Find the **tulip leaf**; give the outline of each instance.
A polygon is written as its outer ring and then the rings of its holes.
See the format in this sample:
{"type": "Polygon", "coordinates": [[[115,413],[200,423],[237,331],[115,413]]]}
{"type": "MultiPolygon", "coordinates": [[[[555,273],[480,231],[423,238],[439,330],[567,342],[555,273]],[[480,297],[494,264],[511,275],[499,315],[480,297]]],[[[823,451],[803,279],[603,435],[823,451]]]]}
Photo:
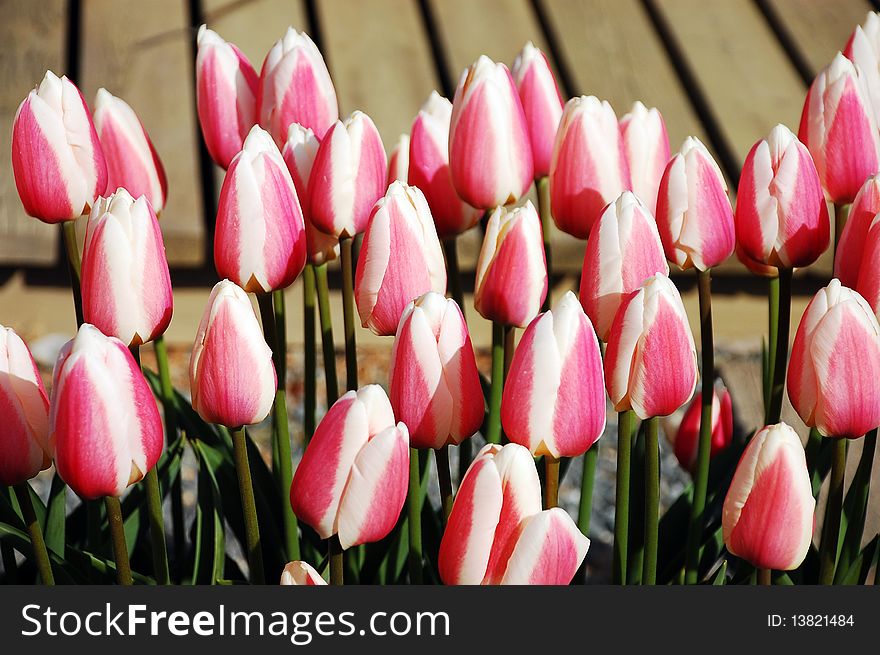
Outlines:
{"type": "Polygon", "coordinates": [[[725,558],[721,563],[711,581],[712,586],[723,586],[726,584],[727,574],[727,561],[725,558]]]}
{"type": "Polygon", "coordinates": [[[63,556],[65,552],[66,526],[66,495],[67,486],[56,472],[52,480],[48,499],[44,529],[44,535],[47,547],[56,553],[63,556]]]}
{"type": "Polygon", "coordinates": [[[862,451],[857,469],[845,497],[841,518],[838,549],[839,553],[834,583],[843,584],[843,578],[849,575],[850,564],[855,563],[859,555],[867,513],[868,497],[877,438],[877,429],[868,433],[862,440],[862,451]]]}
{"type": "Polygon", "coordinates": [[[835,575],[835,584],[850,585],[865,584],[870,573],[871,568],[875,564],[880,552],[880,535],[877,535],[862,549],[853,561],[847,567],[843,574],[835,575]]]}
{"type": "Polygon", "coordinates": [[[222,498],[217,481],[211,466],[207,462],[202,452],[203,448],[198,442],[194,442],[194,451],[199,459],[198,483],[198,498],[196,506],[193,573],[192,580],[194,584],[214,584],[225,577],[225,533],[222,509],[222,498]]]}

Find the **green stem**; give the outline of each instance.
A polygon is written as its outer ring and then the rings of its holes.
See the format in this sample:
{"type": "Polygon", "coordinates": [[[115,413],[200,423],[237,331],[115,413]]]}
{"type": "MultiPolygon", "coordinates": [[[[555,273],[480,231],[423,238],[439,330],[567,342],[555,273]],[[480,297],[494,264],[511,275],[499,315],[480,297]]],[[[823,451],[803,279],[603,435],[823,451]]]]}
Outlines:
{"type": "Polygon", "coordinates": [[[449,291],[451,296],[459,306],[464,317],[465,313],[464,299],[459,266],[456,237],[450,237],[442,240],[442,245],[445,258],[449,291]]]}
{"type": "Polygon", "coordinates": [[[596,441],[584,455],[583,460],[583,464],[580,499],[577,524],[579,529],[584,535],[589,536],[592,510],[592,500],[599,449],[599,443],[596,441]]]}
{"type": "Polygon", "coordinates": [[[408,507],[409,551],[408,559],[410,580],[411,584],[423,584],[422,565],[421,503],[419,461],[418,450],[410,448],[409,485],[407,501],[408,507]]]}
{"type": "Polygon", "coordinates": [[[491,382],[489,404],[489,414],[486,438],[487,442],[498,444],[501,440],[501,423],[500,412],[503,387],[505,352],[505,326],[497,322],[493,322],[492,335],[492,361],[491,382]]]}
{"type": "Polygon", "coordinates": [[[772,586],[772,569],[760,568],[757,573],[758,584],[764,586],[772,586]]]}
{"type": "Polygon", "coordinates": [[[81,289],[80,283],[81,273],[81,262],[76,239],[76,235],[75,220],[61,222],[62,230],[62,236],[67,256],[68,267],[77,323],[78,328],[84,323],[83,315],[81,289]]]}
{"type": "Polygon", "coordinates": [[[330,584],[336,586],[340,586],[344,585],[344,552],[339,541],[338,535],[334,534],[328,541],[328,554],[330,565],[330,584]]]}
{"type": "Polygon", "coordinates": [[[113,549],[114,560],[116,564],[117,582],[120,585],[131,586],[133,582],[125,536],[123,518],[119,498],[112,496],[106,496],[104,500],[113,549]]]}
{"type": "Polygon", "coordinates": [[[322,341],[322,350],[324,367],[327,402],[328,407],[334,403],[339,396],[337,379],[335,345],[333,336],[332,317],[329,298],[329,288],[326,263],[315,267],[317,298],[322,341]]]}
{"type": "Polygon", "coordinates": [[[878,430],[875,428],[866,434],[862,442],[862,449],[858,466],[844,500],[844,515],[846,523],[841,535],[841,545],[840,556],[835,577],[835,583],[846,574],[850,566],[858,557],[861,546],[867,514],[867,509],[872,471],[875,454],[878,430]]]}
{"type": "Polygon", "coordinates": [[[316,294],[315,271],[314,265],[307,263],[303,275],[303,309],[304,361],[304,442],[308,443],[314,433],[316,425],[316,388],[317,384],[316,375],[317,362],[316,353],[316,294]]]}
{"type": "Polygon", "coordinates": [[[560,460],[549,455],[544,455],[545,471],[545,505],[544,509],[550,509],[558,506],[559,474],[560,460]]]}
{"type": "Polygon", "coordinates": [[[820,547],[820,563],[819,584],[828,585],[833,583],[837,558],[840,524],[843,501],[844,475],[845,477],[847,443],[845,438],[835,439],[834,446],[830,484],[820,547]]]}
{"type": "Polygon", "coordinates": [[[342,293],[345,345],[346,367],[346,382],[347,390],[356,390],[358,386],[358,372],[356,342],[353,279],[354,279],[352,249],[353,238],[340,238],[342,278],[342,293]]]}
{"type": "Polygon", "coordinates": [[[434,451],[436,462],[438,477],[438,481],[441,499],[443,523],[445,525],[451,512],[454,499],[449,460],[449,446],[446,445],[434,451]]]}
{"type": "MultiPolygon", "coordinates": [[[[164,336],[160,335],[153,342],[157,365],[160,387],[160,392],[165,424],[165,435],[166,447],[177,438],[177,412],[174,394],[174,389],[171,381],[167,347],[164,336]]],[[[180,558],[184,546],[183,521],[182,485],[179,476],[172,482],[171,497],[172,522],[175,554],[180,558]]],[[[167,549],[165,555],[167,564],[167,549]]]]}
{"type": "Polygon", "coordinates": [[[25,482],[13,486],[20,507],[26,528],[32,544],[34,557],[41,581],[45,585],[55,585],[54,577],[48,552],[40,525],[35,513],[30,493],[30,485],[25,482]]]}
{"type": "Polygon", "coordinates": [[[784,391],[788,351],[791,301],[791,287],[792,269],[779,269],[778,286],[777,308],[775,313],[777,317],[777,332],[776,337],[773,341],[774,349],[769,353],[772,358],[772,367],[770,401],[765,421],[768,426],[780,422],[784,391]]]}
{"type": "MultiPolygon", "coordinates": [[[[265,579],[264,574],[260,535],[254,493],[248,457],[245,426],[232,430],[234,464],[238,480],[240,497],[243,512],[246,537],[246,549],[250,571],[250,579],[253,584],[263,584],[265,579]]],[[[289,501],[284,504],[289,506],[289,501]]]]}
{"type": "Polygon", "coordinates": [[[615,516],[613,555],[613,583],[618,584],[626,584],[627,554],[629,523],[629,497],[633,415],[632,410],[619,412],[618,421],[617,470],[616,483],[615,516]]]}
{"type": "Polygon", "coordinates": [[[774,378],[775,354],[777,350],[779,297],[780,285],[779,276],[769,278],[768,285],[768,341],[766,377],[763,381],[764,403],[764,421],[766,426],[770,411],[772,382],[774,378]]]}
{"type": "MultiPolygon", "coordinates": [[[[551,232],[553,223],[550,208],[549,177],[545,176],[535,180],[536,189],[538,198],[538,208],[541,221],[544,251],[549,284],[552,273],[551,244],[551,232]]],[[[548,293],[542,305],[542,311],[548,311],[550,304],[550,292],[548,287],[548,293]]]]}
{"type": "Polygon", "coordinates": [[[647,422],[645,435],[646,439],[645,448],[645,522],[644,555],[642,577],[642,585],[656,585],[659,515],[660,471],[658,417],[651,417],[647,422]]]}
{"type": "Polygon", "coordinates": [[[817,498],[821,488],[823,477],[820,467],[821,452],[823,447],[824,439],[818,429],[816,427],[811,428],[805,449],[805,453],[808,469],[810,473],[813,499],[817,498]]]}

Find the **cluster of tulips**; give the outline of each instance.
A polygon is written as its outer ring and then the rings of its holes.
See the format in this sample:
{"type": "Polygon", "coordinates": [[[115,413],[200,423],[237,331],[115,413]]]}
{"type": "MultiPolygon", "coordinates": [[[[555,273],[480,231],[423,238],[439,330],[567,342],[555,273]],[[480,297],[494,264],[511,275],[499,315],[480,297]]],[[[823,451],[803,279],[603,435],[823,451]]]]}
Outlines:
{"type": "MultiPolygon", "coordinates": [[[[199,481],[199,495],[236,482],[240,506],[226,520],[239,524],[251,582],[265,581],[261,530],[281,533],[285,560],[282,584],[340,584],[364,563],[364,544],[385,544],[381,567],[393,567],[391,538],[405,554],[411,584],[433,575],[446,584],[569,584],[587,556],[593,478],[608,398],[617,416],[617,467],[612,580],[619,583],[696,582],[743,579],[815,582],[863,581],[878,555],[878,538],[861,548],[880,407],[880,217],[880,16],[872,14],[808,90],[798,136],[781,124],[753,146],[744,163],[734,212],[722,172],[707,148],[692,136],[672,155],[662,115],[638,102],[619,120],[609,103],[585,96],[563,101],[545,55],[528,43],[510,69],[483,56],[462,73],[452,102],[433,92],[389,158],[373,121],[359,110],[340,121],[335,90],[322,56],[310,38],[291,29],[269,50],[259,75],[239,49],[203,25],[198,34],[197,113],[209,155],[225,172],[216,217],[214,264],[219,275],[195,337],[189,368],[190,400],[171,386],[163,334],[172,317],[172,291],[159,220],[168,189],[161,161],[131,106],[101,89],[92,114],[74,82],[49,73],[20,105],[13,126],[12,157],[17,188],[27,214],[63,228],[79,329],[58,356],[49,397],[27,345],[8,327],[0,351],[0,409],[6,426],[0,444],[0,482],[16,491],[2,497],[27,530],[34,563],[46,584],[64,561],[64,543],[47,546],[41,528],[64,517],[64,484],[85,501],[91,530],[103,497],[117,580],[132,583],[126,520],[118,499],[143,479],[156,583],[170,581],[159,470],[188,443],[206,467],[212,439],[227,444],[236,477],[199,481]],[[770,326],[763,368],[765,424],[749,438],[735,438],[731,397],[714,372],[710,272],[735,253],[750,270],[769,279],[770,326]],[[673,444],[678,461],[693,475],[693,487],[670,510],[687,536],[686,549],[659,573],[659,420],[687,405],[673,444]],[[285,289],[304,276],[305,353],[304,451],[294,473],[286,394],[285,289]],[[466,321],[455,239],[482,222],[484,237],[475,272],[473,309],[493,323],[491,375],[480,375],[466,321]],[[792,270],[813,264],[832,240],[828,201],[834,204],[834,278],[809,302],[788,357],[792,270]],[[549,307],[550,234],[554,228],[586,242],[579,293],[568,291],[549,307]],[[355,325],[357,321],[376,334],[393,338],[387,386],[359,385],[355,325]],[[347,392],[339,396],[329,303],[328,264],[339,259],[341,271],[347,392]],[[433,562],[420,545],[428,479],[425,452],[434,450],[439,487],[441,537],[433,562]],[[698,275],[702,351],[699,355],[669,264],[698,275]],[[583,455],[581,504],[577,523],[558,504],[560,472],[583,455]],[[246,429],[273,414],[271,489],[259,488],[265,469],[246,429]],[[27,481],[54,462],[63,508],[44,506],[27,481]],[[328,411],[316,425],[316,319],[320,320],[328,411]],[[811,432],[807,445],[780,418],[786,382],[791,403],[811,432]],[[862,460],[844,499],[847,441],[864,437],[862,460]],[[812,546],[816,498],[831,473],[819,548],[812,546]],[[139,348],[153,341],[159,375],[140,366],[139,348]],[[637,442],[643,443],[644,480],[632,485],[637,442]],[[631,487],[645,491],[641,511],[630,507],[631,487]],[[88,216],[81,256],[74,222],[88,216]],[[457,492],[450,467],[450,446],[458,450],[457,492]],[[470,440],[479,433],[487,444],[474,456],[470,440]],[[534,184],[539,207],[524,199],[534,184]],[[267,495],[281,510],[266,514],[267,495]],[[719,533],[727,552],[710,546],[719,533]]],[[[223,542],[199,514],[197,548],[220,550],[207,580],[224,579],[223,542]]]]}

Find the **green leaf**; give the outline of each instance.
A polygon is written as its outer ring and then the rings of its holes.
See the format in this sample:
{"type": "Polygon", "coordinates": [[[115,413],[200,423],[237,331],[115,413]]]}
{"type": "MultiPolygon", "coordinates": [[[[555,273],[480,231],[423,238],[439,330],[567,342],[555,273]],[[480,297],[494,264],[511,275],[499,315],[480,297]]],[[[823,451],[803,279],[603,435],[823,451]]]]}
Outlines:
{"type": "Polygon", "coordinates": [[[225,532],[223,519],[221,494],[212,468],[202,453],[202,447],[198,442],[194,442],[194,449],[199,461],[198,484],[198,499],[196,507],[193,572],[192,577],[193,584],[213,584],[224,578],[225,548],[225,532]]]}
{"type": "Polygon", "coordinates": [[[47,548],[62,556],[65,554],[66,523],[66,494],[67,486],[56,472],[52,480],[47,506],[44,533],[47,548]]]}
{"type": "Polygon", "coordinates": [[[726,583],[727,565],[727,561],[725,558],[722,562],[717,571],[713,577],[711,582],[712,586],[724,586],[726,583]]]}

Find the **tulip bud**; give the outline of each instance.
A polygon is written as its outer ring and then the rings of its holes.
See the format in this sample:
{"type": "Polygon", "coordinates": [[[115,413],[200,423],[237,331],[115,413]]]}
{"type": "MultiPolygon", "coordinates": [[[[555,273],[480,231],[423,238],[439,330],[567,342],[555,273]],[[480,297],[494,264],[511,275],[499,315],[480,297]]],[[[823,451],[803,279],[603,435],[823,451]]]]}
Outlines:
{"type": "Polygon", "coordinates": [[[866,178],[880,171],[880,136],[874,110],[870,104],[864,74],[839,52],[834,60],[816,76],[807,94],[801,118],[798,136],[810,151],[827,197],[837,204],[851,203],[866,178]]]}
{"type": "Polygon", "coordinates": [[[116,337],[129,346],[137,346],[151,341],[165,332],[171,320],[173,308],[173,295],[162,235],[157,218],[147,198],[141,195],[136,201],[123,187],[106,198],[97,198],[88,220],[82,258],[82,303],[84,320],[98,328],[106,335],[116,337]]]}
{"type": "Polygon", "coordinates": [[[287,141],[284,146],[282,153],[293,181],[304,219],[308,259],[311,264],[319,265],[335,259],[339,256],[338,239],[317,230],[312,223],[309,202],[308,185],[320,142],[311,130],[296,123],[292,123],[289,128],[287,141]]]}
{"type": "Polygon", "coordinates": [[[695,137],[688,137],[679,152],[669,162],[663,175],[658,194],[656,220],[667,259],[683,270],[691,268],[704,271],[720,264],[733,253],[735,244],[735,227],[726,183],[719,167],[703,144],[695,137]]]}
{"type": "Polygon", "coordinates": [[[260,75],[257,103],[257,112],[260,124],[272,135],[279,147],[283,146],[288,134],[288,126],[292,123],[298,123],[311,130],[322,140],[326,131],[337,121],[339,116],[336,92],[324,60],[316,45],[305,32],[299,33],[290,26],[283,37],[275,43],[265,58],[260,75]]]}
{"type": "Polygon", "coordinates": [[[636,101],[629,113],[623,116],[619,122],[620,129],[629,169],[632,191],[643,200],[654,215],[659,187],[662,176],[670,157],[670,146],[664,121],[659,111],[655,108],[648,109],[642,102],[636,101]]]}
{"type": "Polygon", "coordinates": [[[394,527],[403,507],[408,487],[409,453],[407,427],[402,423],[394,424],[394,415],[388,397],[379,385],[368,385],[356,391],[349,391],[335,402],[321,421],[307,447],[294,475],[290,492],[290,503],[298,519],[314,528],[323,540],[337,534],[343,549],[364,543],[378,541],[388,535],[394,527]]]}
{"type": "Polygon", "coordinates": [[[388,162],[388,169],[386,183],[388,187],[396,180],[407,184],[408,176],[410,137],[406,134],[402,134],[393,149],[388,162]]]}
{"type": "Polygon", "coordinates": [[[863,253],[868,241],[868,234],[875,217],[880,211],[880,175],[875,175],[866,180],[856,196],[850,208],[842,234],[836,248],[838,255],[834,261],[834,277],[838,278],[843,286],[858,289],[858,282],[865,260],[863,253]]]}
{"type": "Polygon", "coordinates": [[[228,280],[223,280],[214,286],[199,326],[190,361],[190,382],[193,407],[205,421],[235,428],[260,422],[268,415],[274,401],[277,380],[270,350],[266,343],[249,297],[241,288],[228,280]]]}
{"type": "Polygon", "coordinates": [[[474,207],[486,209],[515,202],[527,192],[533,180],[533,162],[526,120],[516,87],[506,66],[495,62],[484,55],[462,73],[454,95],[449,137],[449,160],[453,183],[460,198],[474,207]]]}
{"type": "Polygon", "coordinates": [[[605,381],[609,396],[616,411],[633,410],[640,419],[669,415],[689,400],[694,392],[697,376],[696,349],[680,294],[669,278],[658,273],[644,282],[639,289],[623,299],[612,326],[605,357],[605,381]]]}
{"type": "Polygon", "coordinates": [[[116,338],[103,335],[96,327],[86,323],[79,328],[76,338],[68,342],[60,352],[54,369],[50,419],[50,443],[54,446],[56,467],[59,475],[75,493],[85,499],[121,495],[127,487],[140,481],[157,463],[163,447],[163,431],[158,409],[149,387],[138,365],[126,346],[116,338]]]}
{"type": "Polygon", "coordinates": [[[804,450],[796,432],[784,422],[764,428],[757,432],[747,446],[738,464],[723,504],[722,523],[724,544],[731,553],[746,560],[758,568],[782,570],[791,570],[800,566],[806,556],[811,542],[813,527],[814,500],[804,450]]]}
{"type": "Polygon", "coordinates": [[[25,210],[30,215],[47,223],[57,223],[74,219],[89,211],[94,199],[105,191],[107,184],[107,167],[104,155],[84,98],[78,88],[65,76],[59,78],[48,70],[43,80],[18,107],[14,120],[12,138],[12,162],[16,187],[25,210]]]}
{"type": "Polygon", "coordinates": [[[630,186],[630,173],[617,118],[610,104],[593,96],[581,96],[567,101],[556,135],[550,171],[550,188],[551,212],[556,226],[564,232],[580,239],[586,239],[604,207],[630,186]]]}
{"type": "Polygon", "coordinates": [[[0,485],[11,486],[27,481],[51,465],[52,455],[49,443],[49,402],[36,364],[27,346],[12,328],[0,326],[0,410],[4,419],[4,428],[0,441],[0,485]]]}
{"type": "Polygon", "coordinates": [[[373,205],[386,191],[386,156],[380,135],[372,120],[364,113],[356,110],[345,122],[337,121],[322,138],[314,163],[309,182],[309,197],[311,220],[318,230],[336,237],[353,237],[365,230],[373,205]]]}
{"type": "Polygon", "coordinates": [[[282,572],[280,583],[281,586],[318,586],[327,585],[327,583],[313,567],[304,561],[292,561],[285,566],[282,572]]]}
{"type": "Polygon", "coordinates": [[[376,203],[369,220],[358,259],[354,285],[354,294],[362,325],[380,336],[395,335],[402,314],[408,303],[429,291],[445,293],[447,280],[443,254],[427,202],[419,189],[395,181],[389,188],[385,196],[376,203]]]}
{"type": "Polygon", "coordinates": [[[483,212],[467,204],[459,197],[453,184],[449,163],[449,137],[452,103],[433,91],[429,98],[421,108],[411,128],[408,170],[408,183],[422,190],[431,209],[438,235],[442,238],[453,237],[473,227],[479,220],[483,212]]]}
{"type": "Polygon", "coordinates": [[[605,426],[605,398],[600,350],[594,330],[573,292],[569,291],[550,310],[539,315],[527,327],[514,353],[503,394],[501,413],[502,424],[509,439],[527,448],[534,456],[549,455],[555,458],[578,456],[587,451],[601,436],[605,426]]]}
{"type": "Polygon", "coordinates": [[[512,69],[512,75],[516,84],[526,120],[534,166],[534,178],[540,178],[549,175],[554,140],[563,109],[563,100],[545,54],[529,41],[517,56],[512,69]]]}
{"type": "MultiPolygon", "coordinates": [[[[702,403],[702,391],[697,392],[686,410],[673,439],[674,452],[681,466],[693,474],[696,467],[700,434],[702,403]]],[[[714,456],[729,446],[733,436],[733,418],[731,397],[728,391],[719,380],[713,389],[712,410],[711,445],[710,458],[714,456]]]]}
{"type": "Polygon", "coordinates": [[[782,125],[777,125],[767,138],[757,142],[750,151],[745,161],[738,189],[735,219],[738,257],[774,267],[788,269],[811,265],[828,247],[830,235],[830,223],[826,203],[815,167],[808,150],[789,129],[782,125]]]}
{"type": "Polygon", "coordinates": [[[208,152],[215,163],[226,169],[234,156],[241,150],[246,136],[257,121],[256,98],[259,79],[252,65],[238,47],[225,41],[213,31],[202,25],[199,30],[197,39],[196,80],[197,111],[202,132],[208,152]]]}
{"type": "MultiPolygon", "coordinates": [[[[857,280],[854,290],[860,294],[868,303],[876,316],[880,307],[880,220],[875,216],[864,238],[862,257],[861,261],[856,263],[859,267],[857,280]]],[[[842,256],[838,260],[848,256],[847,252],[838,250],[842,256]]]]}
{"type": "Polygon", "coordinates": [[[807,426],[817,428],[824,436],[855,438],[880,425],[880,389],[876,385],[880,370],[880,326],[871,308],[861,295],[833,280],[816,294],[807,307],[798,327],[792,348],[787,380],[789,398],[794,408],[807,426]]]}
{"type": "Polygon", "coordinates": [[[476,309],[485,318],[506,325],[525,327],[538,313],[548,291],[548,280],[540,219],[530,200],[523,206],[511,209],[500,207],[495,210],[489,219],[477,264],[474,303],[476,309]]]}
{"type": "Polygon", "coordinates": [[[586,246],[580,285],[580,300],[601,341],[608,342],[612,323],[623,297],[638,289],[642,282],[656,273],[668,275],[669,271],[655,221],[648,208],[632,192],[626,191],[612,203],[608,205],[591,231],[586,246]]]}
{"type": "Polygon", "coordinates": [[[304,268],[306,254],[306,242],[303,218],[293,181],[284,160],[268,133],[255,125],[245,140],[243,150],[232,160],[222,186],[219,199],[214,246],[215,266],[219,275],[233,281],[248,292],[265,293],[289,287],[304,268]]]}
{"type": "Polygon", "coordinates": [[[874,110],[875,116],[880,123],[880,15],[875,12],[869,12],[864,23],[855,27],[842,53],[859,68],[863,74],[870,103],[874,110]]]}
{"type": "Polygon", "coordinates": [[[135,198],[145,196],[157,214],[164,208],[167,195],[167,180],[162,163],[146,131],[132,108],[124,101],[101,88],[96,95],[94,114],[94,123],[106,160],[108,175],[107,189],[123,187],[135,198]]]}
{"type": "Polygon", "coordinates": [[[478,431],[483,421],[484,403],[473,347],[462,312],[454,300],[445,298],[439,293],[429,292],[407,305],[400,320],[392,350],[390,376],[390,400],[396,416],[409,427],[411,447],[440,449],[448,444],[457,445],[478,431]]]}

